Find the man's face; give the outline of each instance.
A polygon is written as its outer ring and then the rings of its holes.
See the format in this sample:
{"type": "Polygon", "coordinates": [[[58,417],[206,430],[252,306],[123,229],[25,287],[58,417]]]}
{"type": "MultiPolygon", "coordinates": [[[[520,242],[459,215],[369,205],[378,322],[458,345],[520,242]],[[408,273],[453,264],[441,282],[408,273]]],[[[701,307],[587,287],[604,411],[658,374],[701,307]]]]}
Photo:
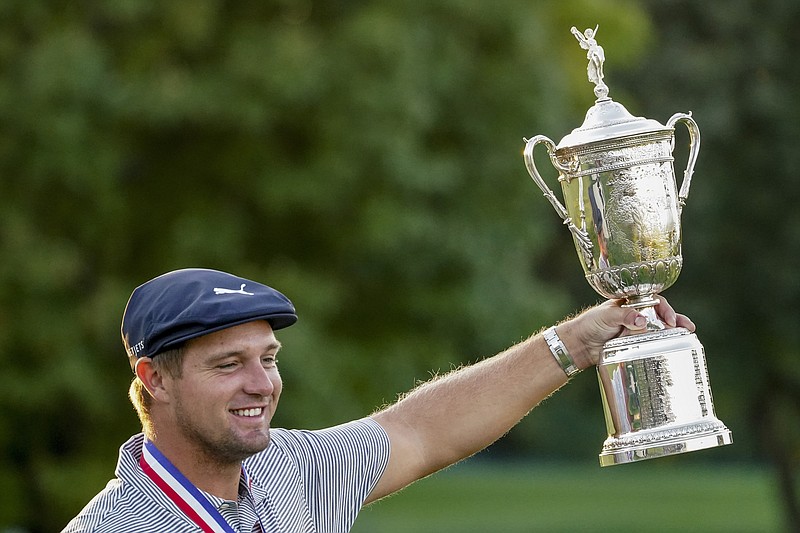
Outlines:
{"type": "Polygon", "coordinates": [[[266,448],[269,442],[269,429],[282,389],[282,383],[277,367],[276,355],[280,347],[267,321],[253,321],[189,340],[185,347],[182,378],[171,379],[171,414],[175,425],[174,429],[190,448],[194,447],[209,460],[222,463],[238,462],[266,448]]]}

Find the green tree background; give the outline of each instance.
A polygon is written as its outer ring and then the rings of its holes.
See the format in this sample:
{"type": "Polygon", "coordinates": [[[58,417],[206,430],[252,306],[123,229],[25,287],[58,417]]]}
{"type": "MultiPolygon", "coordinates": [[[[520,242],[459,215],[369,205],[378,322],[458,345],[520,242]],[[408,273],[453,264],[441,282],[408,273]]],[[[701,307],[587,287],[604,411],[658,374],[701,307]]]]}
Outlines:
{"type": "MultiPolygon", "coordinates": [[[[286,427],[321,427],[364,415],[430,374],[489,355],[599,298],[584,281],[568,233],[527,175],[521,157],[522,137],[544,133],[557,140],[579,124],[594,98],[585,75],[585,56],[568,29],[599,26],[611,96],[635,114],[664,121],[675,112],[692,110],[704,139],[684,219],[684,270],[667,297],[696,321],[707,352],[717,414],[732,428],[736,444],[705,455],[708,460],[770,465],[792,510],[800,450],[800,367],[797,363],[800,237],[799,182],[800,72],[796,66],[800,5],[789,1],[607,1],[307,0],[36,1],[6,0],[0,3],[0,481],[0,528],[15,526],[34,532],[57,531],[112,477],[117,447],[139,426],[126,397],[130,376],[118,332],[122,310],[133,287],[165,271],[188,266],[220,268],[268,283],[291,296],[301,321],[282,335],[285,394],[276,422],[286,427]]],[[[535,424],[524,422],[496,447],[500,453],[553,458],[596,454],[605,435],[596,382],[584,376],[558,395],[556,408],[540,409],[535,424]]]]}

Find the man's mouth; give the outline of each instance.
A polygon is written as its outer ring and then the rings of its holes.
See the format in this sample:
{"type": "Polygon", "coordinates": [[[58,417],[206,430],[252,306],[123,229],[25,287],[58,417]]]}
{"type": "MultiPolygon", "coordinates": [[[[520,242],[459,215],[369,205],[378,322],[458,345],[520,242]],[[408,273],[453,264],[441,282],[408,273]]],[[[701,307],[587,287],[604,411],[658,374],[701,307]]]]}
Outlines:
{"type": "Polygon", "coordinates": [[[248,417],[256,417],[260,416],[263,412],[263,408],[252,408],[231,410],[230,412],[237,416],[248,417]]]}

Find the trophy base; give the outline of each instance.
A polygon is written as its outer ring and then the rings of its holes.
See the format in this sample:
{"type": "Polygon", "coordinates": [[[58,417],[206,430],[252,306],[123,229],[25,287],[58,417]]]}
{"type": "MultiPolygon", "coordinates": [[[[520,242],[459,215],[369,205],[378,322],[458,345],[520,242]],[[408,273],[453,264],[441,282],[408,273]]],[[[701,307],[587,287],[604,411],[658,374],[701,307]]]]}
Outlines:
{"type": "Polygon", "coordinates": [[[703,424],[691,425],[649,433],[643,432],[632,437],[628,436],[620,438],[609,437],[604,444],[602,451],[599,455],[600,465],[604,467],[690,452],[725,445],[732,443],[732,433],[720,422],[716,424],[703,424]]]}
{"type": "Polygon", "coordinates": [[[597,368],[608,434],[599,457],[601,466],[610,466],[704,449],[732,443],[732,434],[715,415],[703,348],[696,336],[682,327],[654,332],[628,336],[612,340],[605,345],[601,362],[597,368]]]}

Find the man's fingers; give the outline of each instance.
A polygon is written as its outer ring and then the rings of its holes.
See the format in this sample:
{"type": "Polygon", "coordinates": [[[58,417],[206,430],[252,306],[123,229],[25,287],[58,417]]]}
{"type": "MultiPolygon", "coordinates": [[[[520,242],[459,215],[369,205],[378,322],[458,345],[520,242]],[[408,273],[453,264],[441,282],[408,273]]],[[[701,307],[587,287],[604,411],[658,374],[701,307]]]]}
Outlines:
{"type": "Polygon", "coordinates": [[[685,328],[691,332],[695,331],[696,327],[692,320],[686,316],[681,314],[676,314],[676,322],[677,326],[685,328]]]}
{"type": "Polygon", "coordinates": [[[673,327],[677,326],[677,317],[676,313],[672,307],[668,302],[663,296],[658,295],[659,303],[656,307],[656,311],[661,318],[668,326],[673,327]]]}
{"type": "Polygon", "coordinates": [[[662,295],[658,295],[660,302],[656,307],[656,310],[659,315],[666,324],[671,327],[683,327],[691,332],[695,331],[696,327],[692,320],[685,315],[676,313],[667,300],[662,295]]]}
{"type": "MultiPolygon", "coordinates": [[[[685,328],[691,332],[695,331],[696,327],[692,320],[682,314],[676,313],[665,297],[658,295],[659,302],[655,308],[658,315],[665,324],[669,327],[681,327],[685,328]]],[[[627,329],[633,332],[644,329],[647,323],[645,316],[635,310],[631,309],[626,314],[616,316],[622,320],[622,325],[627,329]]],[[[607,320],[614,320],[614,315],[609,314],[605,316],[607,320]]],[[[621,300],[610,304],[610,306],[621,305],[621,300]]]]}

